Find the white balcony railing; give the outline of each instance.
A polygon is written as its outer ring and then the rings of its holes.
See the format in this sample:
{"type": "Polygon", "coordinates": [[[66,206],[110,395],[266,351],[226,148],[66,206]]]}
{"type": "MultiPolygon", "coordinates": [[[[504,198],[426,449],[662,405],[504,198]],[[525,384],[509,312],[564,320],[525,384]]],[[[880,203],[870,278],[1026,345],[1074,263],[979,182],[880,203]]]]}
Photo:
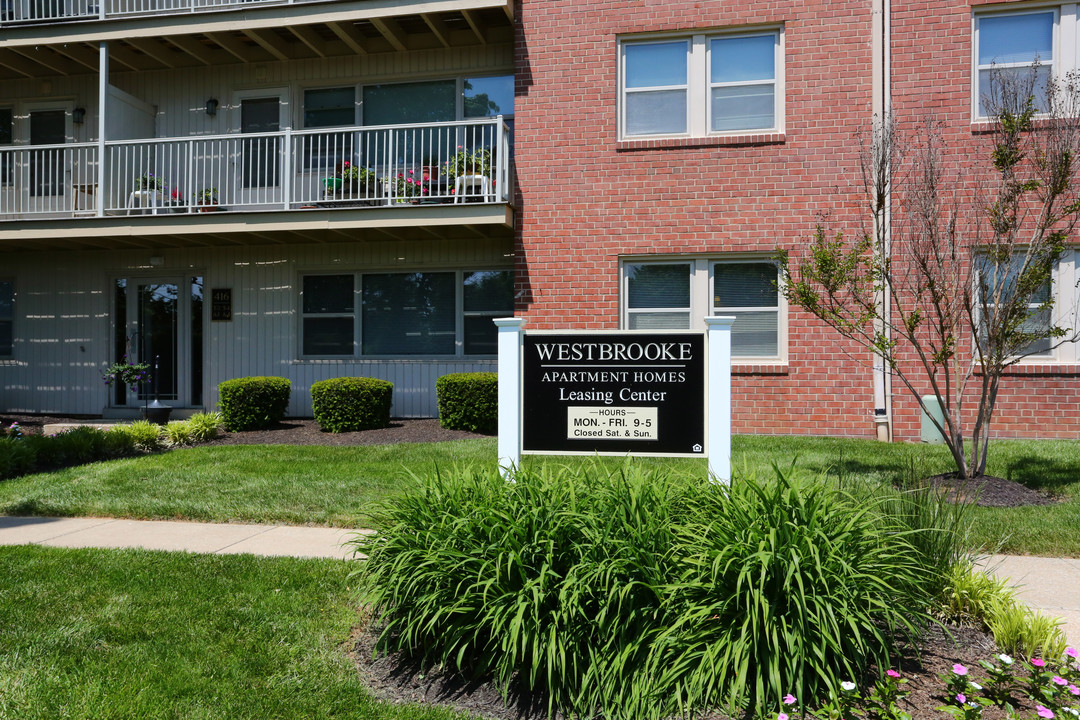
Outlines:
{"type": "Polygon", "coordinates": [[[262,211],[471,202],[508,202],[509,131],[501,117],[474,121],[212,136],[114,141],[105,143],[104,172],[100,175],[97,143],[0,148],[0,221],[40,217],[74,217],[222,211],[262,211]]]}
{"type": "Polygon", "coordinates": [[[76,20],[91,20],[140,15],[171,14],[230,9],[258,5],[284,5],[318,0],[0,0],[0,25],[21,23],[56,22],[76,20]]]}

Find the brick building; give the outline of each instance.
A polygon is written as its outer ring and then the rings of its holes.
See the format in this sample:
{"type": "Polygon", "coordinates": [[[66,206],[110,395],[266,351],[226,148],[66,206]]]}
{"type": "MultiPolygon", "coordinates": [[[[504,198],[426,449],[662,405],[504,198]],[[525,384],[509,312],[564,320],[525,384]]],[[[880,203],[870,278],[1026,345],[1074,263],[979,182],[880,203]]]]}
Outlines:
{"type": "MultiPolygon", "coordinates": [[[[919,408],[861,352],[776,295],[774,250],[803,248],[822,215],[841,225],[861,218],[856,135],[885,110],[904,120],[933,110],[964,149],[976,138],[978,78],[986,57],[1041,58],[1057,74],[1077,66],[1076,6],[870,0],[785,4],[774,2],[503,0],[249,0],[4,0],[0,33],[0,410],[123,416],[138,404],[138,394],[107,390],[99,381],[101,369],[122,356],[159,360],[165,402],[190,410],[214,406],[219,381],[243,375],[280,375],[294,380],[291,415],[311,414],[307,386],[325,377],[368,374],[395,382],[394,416],[433,415],[435,378],[449,371],[494,369],[492,318],[517,313],[532,329],[702,327],[705,314],[735,314],[734,423],[736,432],[824,434],[918,439],[919,408]]],[[[1077,349],[1070,344],[1015,368],[1002,395],[996,435],[1080,437],[1077,349]]],[[[1062,307],[1075,307],[1076,247],[1071,248],[1055,278],[1062,307]]]]}

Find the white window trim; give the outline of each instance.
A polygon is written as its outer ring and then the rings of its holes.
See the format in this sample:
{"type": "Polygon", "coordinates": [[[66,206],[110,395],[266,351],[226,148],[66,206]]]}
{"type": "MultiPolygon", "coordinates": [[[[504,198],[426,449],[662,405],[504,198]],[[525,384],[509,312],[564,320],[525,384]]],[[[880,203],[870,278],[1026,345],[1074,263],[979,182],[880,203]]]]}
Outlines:
{"type": "MultiPolygon", "coordinates": [[[[785,31],[783,26],[767,26],[756,28],[742,28],[724,31],[624,37],[618,40],[618,85],[617,100],[618,136],[620,141],[650,140],[670,138],[707,137],[733,137],[785,132],[785,31]],[[625,94],[645,89],[628,89],[625,85],[626,46],[675,41],[684,40],[688,43],[687,69],[687,132],[672,134],[627,134],[625,94]],[[716,39],[759,36],[772,35],[776,37],[774,64],[775,75],[772,81],[753,81],[713,84],[710,77],[709,40],[716,39]],[[716,131],[711,131],[711,87],[746,86],[758,84],[774,84],[774,127],[716,131]]],[[[679,89],[685,86],[650,86],[649,91],[679,89]]]]}
{"type": "MultiPolygon", "coordinates": [[[[1027,5],[1016,9],[985,11],[973,10],[971,17],[971,116],[973,122],[986,122],[988,117],[980,114],[980,97],[979,84],[980,70],[989,68],[979,64],[979,23],[983,18],[1015,16],[1048,12],[1054,12],[1054,25],[1052,33],[1052,57],[1040,64],[1050,65],[1052,76],[1061,80],[1068,72],[1080,69],[1080,43],[1078,43],[1077,14],[1077,4],[1073,3],[1044,5],[1027,5]]],[[[1003,68],[1016,67],[1026,67],[1030,63],[1010,63],[998,65],[1003,68]]]]}
{"type": "MultiPolygon", "coordinates": [[[[296,277],[294,303],[298,320],[296,355],[299,362],[320,361],[353,362],[395,360],[444,360],[452,358],[475,359],[492,359],[496,354],[464,354],[465,339],[464,276],[467,272],[501,271],[514,273],[514,268],[506,266],[490,267],[480,264],[467,266],[406,268],[398,267],[372,267],[361,269],[305,269],[298,272],[296,277]],[[365,275],[408,274],[412,273],[449,273],[455,276],[455,333],[454,352],[445,354],[363,354],[363,279],[365,275]],[[353,275],[354,307],[352,313],[304,314],[303,309],[303,281],[305,277],[353,275]],[[353,317],[353,350],[352,354],[330,355],[304,355],[304,320],[309,317],[353,317]]],[[[504,316],[513,309],[504,312],[486,311],[473,311],[467,314],[473,317],[491,313],[496,317],[504,316]]]]}
{"type": "MultiPolygon", "coordinates": [[[[1070,331],[1070,335],[1077,334],[1080,327],[1080,289],[1077,285],[1080,280],[1080,248],[1067,248],[1052,272],[1051,291],[1054,301],[1052,311],[1054,324],[1070,331]]],[[[1045,355],[1030,355],[1022,357],[1014,367],[1071,365],[1080,363],[1080,340],[1073,342],[1062,342],[1045,355]]]]}
{"type": "MultiPolygon", "coordinates": [[[[621,330],[629,328],[628,281],[626,266],[644,264],[689,264],[691,276],[690,285],[690,330],[706,330],[704,318],[712,315],[713,268],[716,264],[739,262],[751,263],[776,262],[771,255],[747,253],[721,253],[701,256],[627,256],[620,258],[620,294],[619,301],[621,330]]],[[[748,365],[786,366],[788,362],[788,305],[782,293],[778,293],[777,320],[777,355],[764,357],[742,356],[733,358],[733,365],[748,365]]],[[[664,312],[664,308],[649,308],[647,312],[664,312]]],[[[684,312],[684,308],[674,308],[670,310],[684,312]]],[[[748,308],[748,310],[762,310],[762,308],[748,308]]],[[[777,266],[777,276],[779,281],[779,266],[777,266]]]]}

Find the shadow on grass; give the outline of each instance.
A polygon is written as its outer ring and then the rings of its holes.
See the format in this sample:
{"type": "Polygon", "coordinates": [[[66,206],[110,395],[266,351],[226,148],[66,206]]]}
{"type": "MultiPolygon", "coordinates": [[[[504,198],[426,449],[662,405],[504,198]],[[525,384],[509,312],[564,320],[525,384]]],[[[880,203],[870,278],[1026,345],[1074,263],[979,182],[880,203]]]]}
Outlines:
{"type": "Polygon", "coordinates": [[[1005,465],[1005,478],[1030,488],[1049,492],[1053,494],[1061,494],[1067,488],[1080,482],[1080,469],[1073,458],[1053,459],[1031,455],[1023,455],[1012,459],[1005,465]]]}

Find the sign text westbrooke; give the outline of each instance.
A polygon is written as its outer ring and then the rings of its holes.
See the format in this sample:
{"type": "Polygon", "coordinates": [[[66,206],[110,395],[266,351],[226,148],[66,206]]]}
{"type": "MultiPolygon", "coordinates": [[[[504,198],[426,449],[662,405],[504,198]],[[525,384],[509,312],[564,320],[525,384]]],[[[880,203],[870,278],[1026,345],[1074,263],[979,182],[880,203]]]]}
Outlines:
{"type": "Polygon", "coordinates": [[[622,454],[705,455],[705,346],[703,333],[682,332],[646,333],[639,332],[596,334],[570,333],[564,334],[526,333],[523,343],[523,452],[565,452],[622,454]]]}

